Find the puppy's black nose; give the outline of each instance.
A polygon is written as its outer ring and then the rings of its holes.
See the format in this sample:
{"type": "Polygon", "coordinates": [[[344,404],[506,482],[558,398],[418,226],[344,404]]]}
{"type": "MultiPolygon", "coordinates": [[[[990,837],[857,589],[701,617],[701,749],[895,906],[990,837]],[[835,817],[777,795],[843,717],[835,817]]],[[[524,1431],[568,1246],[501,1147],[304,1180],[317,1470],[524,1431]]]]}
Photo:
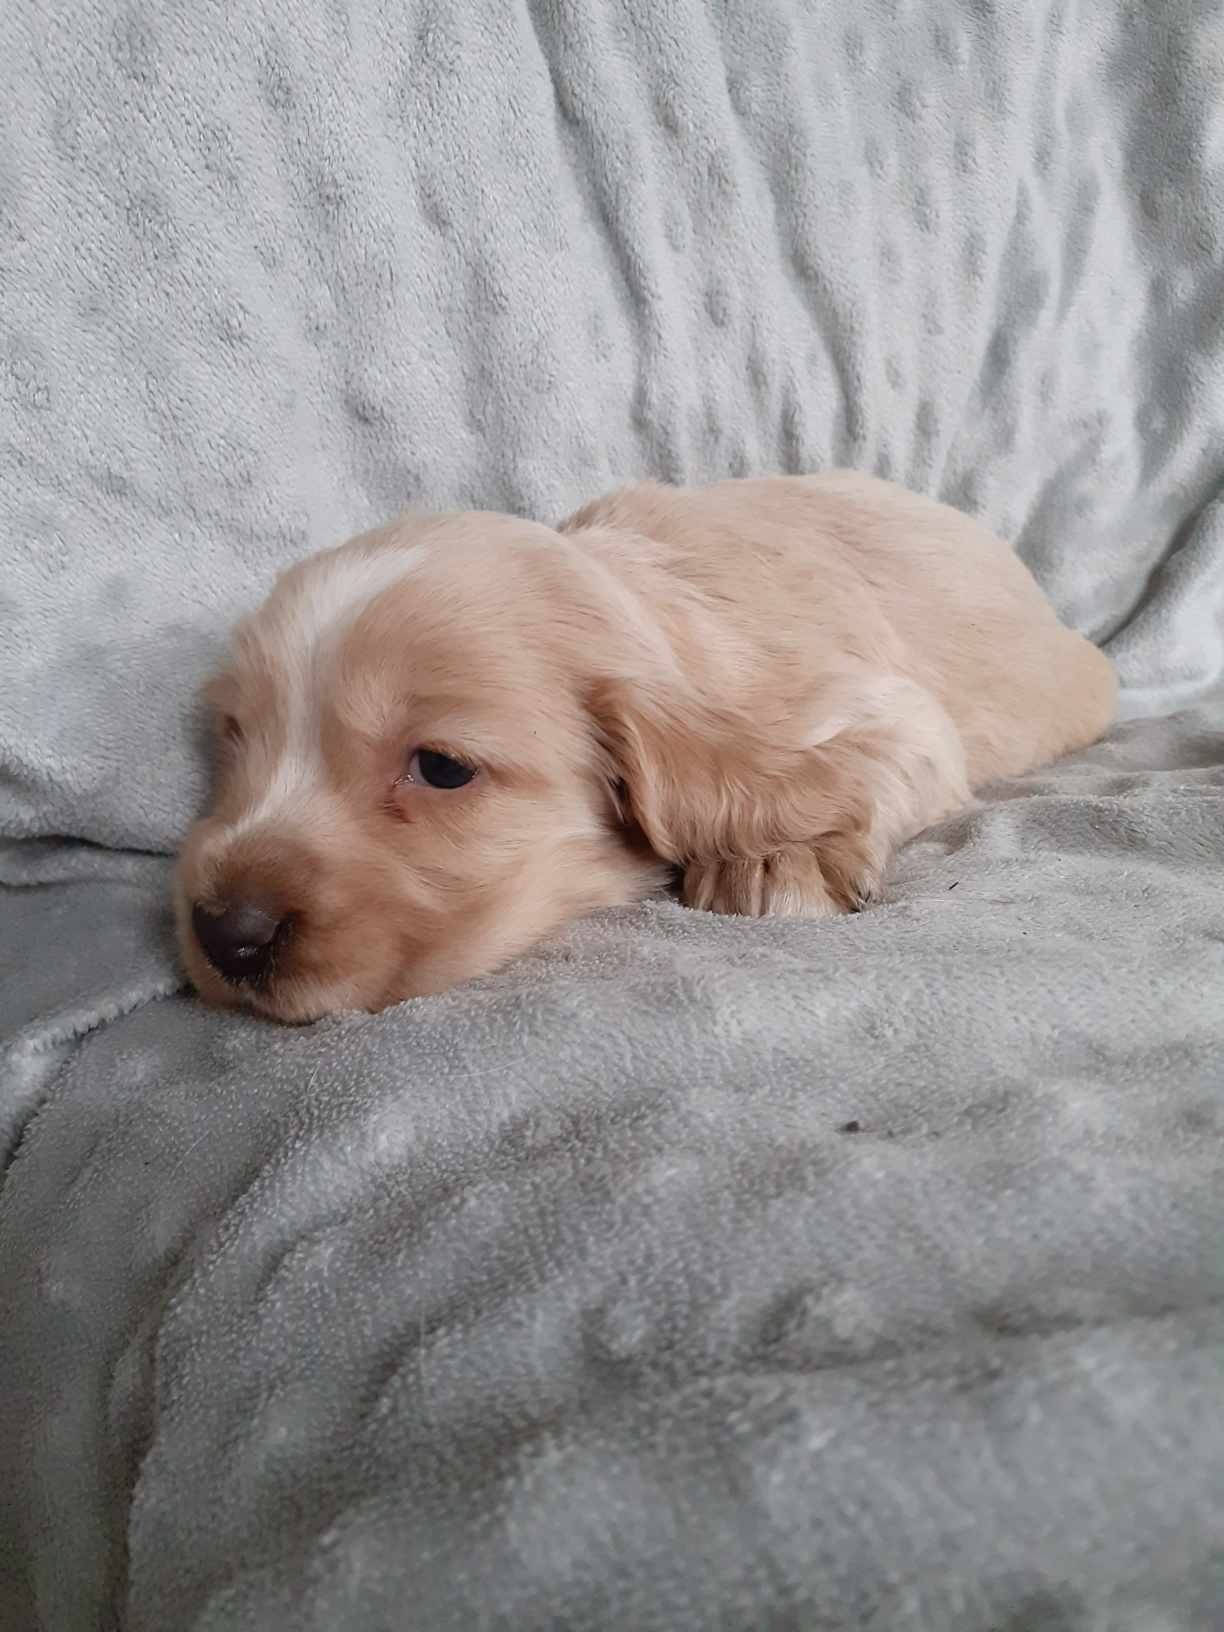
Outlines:
{"type": "Polygon", "coordinates": [[[258,978],[268,970],[278,935],[285,923],[253,904],[240,902],[226,907],[220,914],[211,913],[197,904],[192,911],[192,927],[202,949],[213,966],[230,982],[258,978]]]}

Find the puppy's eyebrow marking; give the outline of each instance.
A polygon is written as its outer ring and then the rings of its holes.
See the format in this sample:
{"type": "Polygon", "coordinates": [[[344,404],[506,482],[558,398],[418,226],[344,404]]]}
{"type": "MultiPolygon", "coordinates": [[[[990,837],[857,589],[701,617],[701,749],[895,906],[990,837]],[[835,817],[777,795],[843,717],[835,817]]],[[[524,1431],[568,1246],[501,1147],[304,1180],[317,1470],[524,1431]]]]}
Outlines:
{"type": "Polygon", "coordinates": [[[231,836],[292,810],[305,794],[322,783],[324,772],[319,733],[319,715],[328,661],[346,630],[378,596],[418,568],[428,552],[422,544],[405,548],[377,547],[358,552],[343,550],[311,567],[301,581],[285,587],[260,643],[284,679],[285,739],[281,754],[263,790],[232,827],[231,836]]]}
{"type": "Polygon", "coordinates": [[[281,650],[277,653],[292,663],[309,667],[323,654],[321,648],[333,644],[362,611],[385,590],[416,569],[428,552],[419,544],[406,548],[385,547],[361,553],[341,551],[312,569],[302,584],[296,585],[280,626],[281,650]]]}

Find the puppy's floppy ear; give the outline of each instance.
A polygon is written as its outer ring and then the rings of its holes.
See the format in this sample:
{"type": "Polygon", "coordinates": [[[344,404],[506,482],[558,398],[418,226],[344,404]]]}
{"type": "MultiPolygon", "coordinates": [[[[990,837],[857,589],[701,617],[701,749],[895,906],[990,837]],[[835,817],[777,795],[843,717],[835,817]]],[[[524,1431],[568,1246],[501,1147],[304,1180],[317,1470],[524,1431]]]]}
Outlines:
{"type": "Polygon", "coordinates": [[[621,813],[639,827],[656,854],[676,864],[698,855],[730,858],[775,848],[773,829],[787,824],[781,807],[771,817],[766,806],[785,803],[785,791],[798,769],[798,756],[777,745],[769,753],[765,740],[735,714],[699,700],[685,688],[627,679],[607,679],[594,685],[588,702],[610,762],[610,776],[621,813]]]}
{"type": "Polygon", "coordinates": [[[908,680],[855,665],[829,675],[795,714],[748,719],[742,712],[708,702],[671,674],[665,683],[635,678],[600,681],[591,693],[590,706],[612,767],[611,775],[623,788],[619,803],[659,856],[671,862],[762,860],[792,845],[818,845],[833,893],[850,905],[876,884],[893,847],[967,799],[963,746],[951,721],[934,696],[908,680]]]}

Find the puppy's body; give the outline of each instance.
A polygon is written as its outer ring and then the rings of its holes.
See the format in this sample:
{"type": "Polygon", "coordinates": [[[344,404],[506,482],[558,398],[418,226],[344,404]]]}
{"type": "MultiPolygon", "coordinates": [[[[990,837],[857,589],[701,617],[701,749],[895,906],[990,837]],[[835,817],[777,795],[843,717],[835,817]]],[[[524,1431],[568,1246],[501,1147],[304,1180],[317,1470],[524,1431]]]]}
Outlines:
{"type": "Polygon", "coordinates": [[[961,512],[860,473],[837,471],[826,475],[729,480],[699,491],[645,483],[589,503],[560,527],[633,587],[682,640],[681,614],[695,635],[682,649],[683,662],[704,694],[766,718],[779,702],[808,708],[829,675],[847,662],[900,676],[928,690],[949,715],[964,744],[970,783],[1015,775],[1096,739],[1111,720],[1117,691],[1113,667],[1096,647],[1061,624],[1028,570],[1004,542],[961,512]]]}
{"type": "Polygon", "coordinates": [[[681,868],[689,904],[733,912],[834,914],[871,897],[896,844],[966,802],[971,786],[1019,772],[1097,739],[1114,715],[1115,675],[1101,652],[1061,625],[1026,569],[1006,546],[963,514],[868,477],[839,471],[824,476],[730,481],[700,491],[645,485],[608,495],[553,530],[499,515],[409,517],[292,569],[242,631],[214,699],[241,739],[228,748],[214,811],[190,836],[180,870],[180,915],[187,966],[204,995],[296,1019],[341,1006],[374,1007],[490,969],[581,912],[634,899],[658,886],[662,861],[681,868]],[[266,957],[221,967],[203,955],[193,923],[209,927],[236,904],[255,902],[276,933],[266,957]],[[406,769],[423,747],[475,771],[465,786],[435,789],[406,769]]]}
{"type": "MultiPolygon", "coordinates": [[[[728,481],[698,492],[645,484],[596,501],[561,526],[655,607],[689,684],[654,703],[663,716],[685,708],[697,717],[669,722],[641,788],[636,810],[655,849],[675,862],[697,861],[685,893],[693,903],[733,912],[843,910],[874,893],[892,847],[964,803],[970,788],[1032,767],[1097,739],[1114,715],[1117,680],[1104,654],[1061,624],[1025,566],[1004,543],[962,513],[860,473],[836,472],[822,476],[728,481]],[[751,871],[710,869],[712,806],[726,806],[714,859],[766,864],[751,871]],[[731,763],[708,750],[731,737],[731,763]],[[798,866],[807,880],[798,903],[791,877],[798,866]],[[809,854],[812,839],[823,842],[817,869],[809,854]],[[798,830],[803,856],[785,855],[798,830]]],[[[642,709],[630,698],[623,711],[637,723],[642,709]]]]}

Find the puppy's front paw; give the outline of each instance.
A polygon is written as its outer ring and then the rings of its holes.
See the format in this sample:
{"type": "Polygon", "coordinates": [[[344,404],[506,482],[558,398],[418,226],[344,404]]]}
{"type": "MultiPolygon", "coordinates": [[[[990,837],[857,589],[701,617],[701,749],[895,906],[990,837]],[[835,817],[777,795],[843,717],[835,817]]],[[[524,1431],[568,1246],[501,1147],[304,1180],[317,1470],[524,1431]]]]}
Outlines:
{"type": "Polygon", "coordinates": [[[816,850],[810,845],[795,845],[776,852],[763,860],[747,861],[698,860],[685,869],[681,897],[690,907],[733,915],[756,916],[777,915],[831,918],[861,903],[838,898],[825,876],[816,850]]]}

